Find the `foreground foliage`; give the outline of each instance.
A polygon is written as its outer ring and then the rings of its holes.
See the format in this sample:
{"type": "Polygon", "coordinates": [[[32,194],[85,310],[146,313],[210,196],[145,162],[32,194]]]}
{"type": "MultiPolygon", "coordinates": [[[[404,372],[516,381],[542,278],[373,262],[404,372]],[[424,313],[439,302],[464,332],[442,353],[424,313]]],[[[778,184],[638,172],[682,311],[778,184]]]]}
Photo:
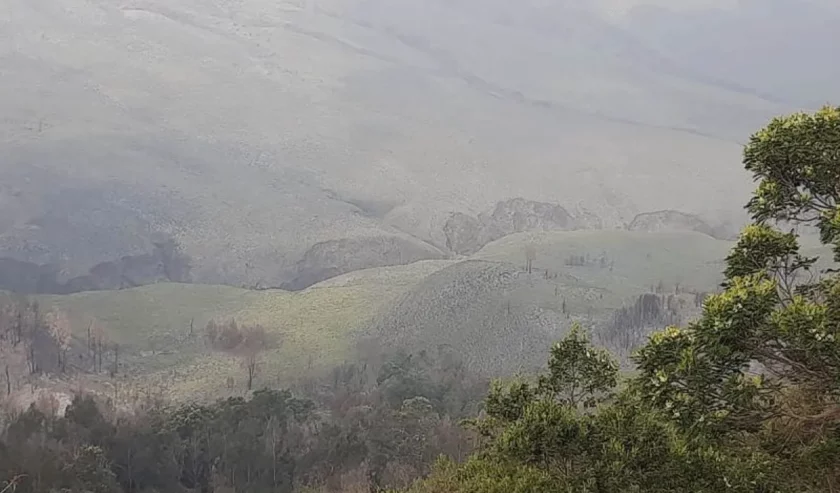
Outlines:
{"type": "Polygon", "coordinates": [[[307,398],[296,397],[290,390],[259,390],[246,397],[229,398],[209,404],[189,404],[170,408],[155,401],[133,410],[119,410],[88,395],[78,395],[60,417],[57,401],[39,401],[7,423],[0,436],[0,478],[17,478],[1,485],[19,493],[64,491],[100,493],[213,491],[236,492],[289,492],[315,488],[319,491],[364,491],[403,486],[428,473],[439,453],[455,457],[471,451],[465,432],[457,425],[458,419],[474,412],[469,406],[486,391],[486,385],[468,379],[459,360],[443,349],[435,353],[377,355],[378,361],[342,365],[327,378],[297,392],[307,398]]]}
{"type": "Polygon", "coordinates": [[[759,184],[747,207],[754,217],[727,258],[723,292],[706,298],[702,318],[684,328],[670,327],[652,336],[635,357],[638,373],[615,396],[614,366],[575,331],[553,350],[548,372],[535,383],[496,384],[487,400],[486,415],[474,424],[488,438],[482,449],[463,465],[442,459],[431,476],[413,487],[415,493],[544,492],[824,492],[840,490],[840,278],[835,271],[815,272],[815,259],[800,255],[797,234],[776,229],[778,224],[798,224],[817,228],[823,244],[833,248],[837,262],[840,256],[840,108],[826,108],[818,112],[776,119],[752,137],[744,152],[744,162],[759,184]]]}

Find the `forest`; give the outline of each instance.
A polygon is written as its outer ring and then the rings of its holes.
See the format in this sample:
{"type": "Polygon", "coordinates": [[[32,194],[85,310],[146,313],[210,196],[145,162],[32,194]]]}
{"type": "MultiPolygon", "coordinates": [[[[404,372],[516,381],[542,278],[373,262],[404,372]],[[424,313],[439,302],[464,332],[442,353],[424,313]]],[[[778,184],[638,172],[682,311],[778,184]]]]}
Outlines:
{"type": "MultiPolygon", "coordinates": [[[[42,398],[23,413],[11,413],[4,419],[0,452],[0,492],[292,492],[297,491],[449,493],[658,492],[830,492],[840,490],[840,277],[837,270],[817,268],[817,259],[803,254],[796,226],[814,227],[836,263],[840,262],[840,108],[828,108],[776,118],[749,139],[742,161],[757,183],[746,207],[752,219],[726,258],[722,290],[704,297],[700,318],[682,327],[668,326],[650,336],[632,356],[633,371],[622,371],[614,356],[594,342],[584,326],[576,325],[552,347],[543,372],[488,382],[465,371],[457,349],[442,347],[426,351],[370,351],[357,361],[337,366],[328,376],[288,389],[257,389],[246,398],[227,398],[211,403],[173,404],[152,399],[126,410],[81,391],[61,413],[57,401],[42,398]]],[[[36,306],[25,304],[1,319],[3,343],[24,345],[31,370],[60,371],[69,359],[63,321],[55,314],[41,314],[36,306]]],[[[236,336],[232,347],[266,343],[259,328],[248,328],[236,336]]],[[[100,356],[107,350],[91,335],[87,349],[100,356]]],[[[224,328],[212,327],[213,340],[225,345],[224,328]]]]}

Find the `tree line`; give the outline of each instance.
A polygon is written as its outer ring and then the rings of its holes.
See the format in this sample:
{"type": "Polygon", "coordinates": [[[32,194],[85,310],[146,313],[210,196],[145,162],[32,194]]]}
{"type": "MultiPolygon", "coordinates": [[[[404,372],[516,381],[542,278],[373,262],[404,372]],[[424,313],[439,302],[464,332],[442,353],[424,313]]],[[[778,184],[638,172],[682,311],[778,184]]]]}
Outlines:
{"type": "Polygon", "coordinates": [[[434,351],[383,353],[369,351],[359,362],[342,364],[326,376],[294,390],[258,389],[247,398],[236,397],[205,404],[170,405],[152,398],[130,409],[123,409],[95,395],[79,393],[62,414],[55,397],[43,397],[5,423],[0,434],[0,478],[15,478],[16,492],[88,491],[99,493],[186,491],[214,492],[379,491],[387,487],[405,487],[429,472],[440,454],[458,458],[466,457],[472,449],[469,433],[459,426],[459,421],[475,412],[488,383],[472,379],[455,353],[443,348],[434,351]]]}
{"type": "Polygon", "coordinates": [[[27,377],[45,374],[65,375],[75,371],[98,373],[105,371],[114,376],[120,371],[119,344],[110,341],[102,324],[94,319],[89,321],[82,341],[74,339],[70,317],[60,309],[44,310],[38,302],[24,297],[15,297],[0,301],[0,361],[2,365],[4,394],[10,395],[19,381],[27,377]]]}

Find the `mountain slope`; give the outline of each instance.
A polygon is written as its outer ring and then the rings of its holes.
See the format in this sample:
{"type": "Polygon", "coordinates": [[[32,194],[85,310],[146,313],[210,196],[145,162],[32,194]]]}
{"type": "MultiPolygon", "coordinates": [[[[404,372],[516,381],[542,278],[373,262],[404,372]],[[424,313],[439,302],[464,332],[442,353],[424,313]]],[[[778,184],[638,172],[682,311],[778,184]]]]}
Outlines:
{"type": "MultiPolygon", "coordinates": [[[[119,5],[105,0],[6,1],[0,9],[1,46],[0,158],[0,257],[56,265],[66,278],[85,273],[94,264],[149,252],[154,234],[174,236],[193,259],[196,282],[275,286],[313,276],[300,270],[313,246],[327,242],[361,246],[394,242],[405,259],[440,258],[440,244],[426,245],[441,232],[426,229],[453,212],[473,214],[511,197],[585,207],[614,225],[624,223],[640,212],[670,208],[714,216],[739,207],[749,182],[739,167],[739,141],[763,119],[789,108],[758,96],[686,76],[598,12],[563,1],[546,8],[539,2],[301,0],[224,2],[220,0],[133,0],[119,5]]],[[[376,258],[351,268],[382,265],[376,258]]],[[[319,264],[315,272],[341,272],[319,264]]]]}
{"type": "Polygon", "coordinates": [[[840,76],[840,66],[828,61],[836,58],[835,48],[840,40],[836,27],[840,19],[840,4],[831,0],[750,0],[709,2],[719,8],[684,11],[663,5],[641,5],[631,10],[621,21],[625,28],[650,46],[656,46],[666,56],[681,61],[684,66],[698,73],[776,100],[813,107],[837,100],[840,96],[836,81],[840,76]]]}

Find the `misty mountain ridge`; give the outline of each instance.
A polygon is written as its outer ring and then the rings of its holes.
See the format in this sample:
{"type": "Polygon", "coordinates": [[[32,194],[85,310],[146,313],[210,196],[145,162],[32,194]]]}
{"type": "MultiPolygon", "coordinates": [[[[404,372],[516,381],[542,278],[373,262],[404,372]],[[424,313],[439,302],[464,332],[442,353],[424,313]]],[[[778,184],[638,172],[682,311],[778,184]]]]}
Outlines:
{"type": "Polygon", "coordinates": [[[757,2],[696,2],[691,11],[670,10],[640,1],[633,9],[617,2],[453,2],[309,0],[288,2],[189,0],[174,5],[160,1],[57,0],[46,4],[11,0],[0,9],[3,119],[0,173],[0,256],[39,265],[56,264],[67,278],[84,275],[96,264],[149,253],[157,235],[172,236],[191,258],[196,282],[303,286],[347,270],[473,252],[489,239],[524,229],[620,228],[648,211],[671,210],[699,216],[704,223],[738,222],[750,180],[738,165],[741,144],[755,128],[774,115],[810,107],[836,95],[837,67],[822,62],[840,37],[833,28],[840,15],[830,2],[757,2]],[[482,217],[513,198],[562,207],[571,219],[540,212],[503,227],[482,217]],[[590,219],[586,226],[572,223],[578,207],[590,219]],[[778,42],[781,27],[790,31],[778,42]]]}

